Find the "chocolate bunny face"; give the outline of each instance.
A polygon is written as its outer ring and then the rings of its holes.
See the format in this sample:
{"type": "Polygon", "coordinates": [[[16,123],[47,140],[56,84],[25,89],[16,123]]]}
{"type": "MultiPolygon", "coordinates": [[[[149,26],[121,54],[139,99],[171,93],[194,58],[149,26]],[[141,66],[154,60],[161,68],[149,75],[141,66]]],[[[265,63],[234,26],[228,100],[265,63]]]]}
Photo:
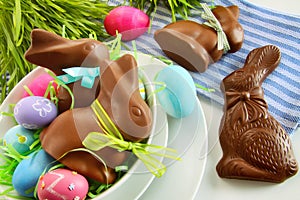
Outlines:
{"type": "Polygon", "coordinates": [[[109,53],[107,47],[102,43],[98,41],[91,39],[86,38],[75,40],[70,40],[59,36],[53,33],[44,30],[38,29],[34,29],[31,33],[31,45],[25,53],[25,59],[34,64],[40,66],[45,67],[53,71],[56,75],[60,75],[64,73],[61,69],[72,67],[84,66],[85,67],[94,67],[103,65],[103,61],[109,59],[109,53]]]}
{"type": "Polygon", "coordinates": [[[218,6],[212,10],[213,13],[220,23],[224,32],[225,32],[228,41],[230,45],[230,50],[228,52],[233,53],[237,51],[242,47],[242,43],[244,39],[244,33],[243,29],[241,25],[238,21],[239,13],[239,9],[238,7],[233,5],[228,7],[218,6]]]}
{"type": "Polygon", "coordinates": [[[246,91],[252,88],[256,87],[260,87],[262,83],[269,74],[276,68],[280,61],[281,54],[278,48],[274,46],[267,46],[255,49],[249,53],[247,57],[245,62],[244,67],[237,70],[228,75],[222,82],[222,86],[223,90],[228,91],[226,90],[234,89],[240,91],[246,91]]]}
{"type": "Polygon", "coordinates": [[[276,182],[281,182],[297,173],[298,169],[298,165],[293,154],[292,146],[289,137],[278,121],[268,113],[268,106],[264,99],[263,92],[261,85],[263,81],[277,66],[280,60],[280,50],[275,46],[269,45],[252,50],[247,57],[244,67],[233,72],[224,79],[222,85],[222,89],[225,94],[225,103],[224,108],[225,112],[220,127],[220,142],[223,152],[223,156],[217,166],[217,171],[220,177],[276,182]]]}

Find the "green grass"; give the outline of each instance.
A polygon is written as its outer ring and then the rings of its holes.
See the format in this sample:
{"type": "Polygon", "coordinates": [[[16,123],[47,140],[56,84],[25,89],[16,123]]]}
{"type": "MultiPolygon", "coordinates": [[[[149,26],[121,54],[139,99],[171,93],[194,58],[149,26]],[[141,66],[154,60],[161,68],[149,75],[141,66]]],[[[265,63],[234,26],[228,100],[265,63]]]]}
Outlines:
{"type": "Polygon", "coordinates": [[[138,8],[144,10],[147,6],[147,11],[145,12],[149,15],[154,12],[154,14],[158,5],[163,5],[167,7],[169,9],[172,16],[172,21],[176,21],[176,16],[178,16],[184,19],[187,19],[191,14],[191,10],[201,8],[201,7],[200,3],[209,2],[213,3],[214,0],[186,0],[140,0],[132,1],[134,0],[129,0],[130,5],[131,5],[138,8]]]}
{"type": "Polygon", "coordinates": [[[30,45],[30,34],[33,28],[40,28],[61,35],[63,31],[63,27],[65,27],[65,37],[73,39],[88,37],[91,33],[95,33],[98,39],[100,39],[108,37],[102,22],[106,15],[113,7],[107,5],[107,1],[91,0],[0,0],[0,71],[0,88],[2,88],[2,92],[0,98],[0,103],[3,101],[9,91],[27,74],[35,67],[24,59],[24,54],[30,45]],[[8,82],[6,79],[7,73],[10,74],[10,78],[8,82]]]}

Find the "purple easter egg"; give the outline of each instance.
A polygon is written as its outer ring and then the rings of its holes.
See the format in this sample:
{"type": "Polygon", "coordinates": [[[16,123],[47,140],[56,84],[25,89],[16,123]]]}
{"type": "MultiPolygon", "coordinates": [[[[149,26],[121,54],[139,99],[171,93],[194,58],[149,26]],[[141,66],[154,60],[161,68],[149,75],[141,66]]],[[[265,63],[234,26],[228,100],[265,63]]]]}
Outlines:
{"type": "Polygon", "coordinates": [[[105,17],[104,22],[104,26],[108,34],[112,35],[112,36],[116,35],[116,31],[117,31],[122,34],[122,40],[125,41],[133,40],[141,35],[148,29],[150,21],[149,17],[142,11],[136,8],[128,6],[121,6],[116,8],[109,12],[109,14],[105,17]]]}
{"type": "Polygon", "coordinates": [[[22,99],[17,103],[14,109],[14,115],[17,122],[25,128],[30,129],[37,129],[42,128],[46,126],[52,122],[56,117],[58,112],[56,106],[53,102],[46,98],[39,96],[30,96],[22,99]]]}

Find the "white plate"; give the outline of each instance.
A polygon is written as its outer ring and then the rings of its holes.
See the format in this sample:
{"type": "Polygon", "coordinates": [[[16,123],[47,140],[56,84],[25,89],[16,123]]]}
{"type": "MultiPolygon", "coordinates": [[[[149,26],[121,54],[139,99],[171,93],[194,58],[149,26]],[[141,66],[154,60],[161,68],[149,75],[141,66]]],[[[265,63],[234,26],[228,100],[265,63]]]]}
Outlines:
{"type": "MultiPolygon", "coordinates": [[[[176,149],[181,156],[182,161],[175,161],[164,160],[164,163],[168,166],[167,171],[161,178],[155,178],[151,185],[147,189],[143,195],[139,199],[143,200],[164,199],[176,199],[180,200],[185,199],[193,199],[201,182],[205,169],[207,157],[206,157],[208,145],[207,140],[207,128],[204,114],[200,102],[197,100],[197,104],[192,114],[182,119],[177,119],[168,117],[169,131],[168,147],[176,149]]],[[[159,71],[159,66],[150,65],[145,68],[146,73],[150,78],[155,76],[156,72],[159,71]]]]}
{"type": "MultiPolygon", "coordinates": [[[[126,199],[131,200],[137,198],[143,193],[154,179],[154,175],[147,171],[143,163],[139,159],[122,178],[109,189],[104,192],[95,199],[99,200],[108,199],[124,199],[124,195],[126,194],[126,199]]],[[[166,146],[168,139],[168,126],[167,117],[165,113],[159,105],[158,106],[154,97],[153,103],[155,107],[153,107],[154,119],[154,125],[155,127],[149,139],[150,143],[162,146],[166,146]]],[[[10,110],[9,105],[14,104],[18,102],[22,95],[24,85],[28,85],[34,78],[42,74],[46,73],[44,69],[40,67],[38,67],[35,69],[19,82],[18,84],[11,92],[0,107],[0,112],[7,112],[10,110]]],[[[165,64],[160,61],[156,59],[153,59],[149,56],[141,54],[138,54],[138,63],[142,66],[153,65],[161,67],[159,68],[165,67],[165,64]]],[[[8,129],[15,125],[12,118],[4,115],[0,115],[0,138],[4,135],[8,129]]],[[[147,84],[146,87],[149,90],[153,91],[153,84],[147,84]]],[[[2,192],[5,188],[2,186],[0,186],[0,192],[2,192]]],[[[146,76],[146,80],[150,81],[146,76]]]]}

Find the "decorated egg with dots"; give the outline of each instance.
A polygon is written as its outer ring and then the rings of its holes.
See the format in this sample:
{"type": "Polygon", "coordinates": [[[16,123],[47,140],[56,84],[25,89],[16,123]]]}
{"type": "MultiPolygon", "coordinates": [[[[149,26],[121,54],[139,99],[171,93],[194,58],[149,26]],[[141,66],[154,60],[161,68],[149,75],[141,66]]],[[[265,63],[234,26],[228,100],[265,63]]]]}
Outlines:
{"type": "Polygon", "coordinates": [[[20,125],[16,125],[8,130],[5,134],[3,138],[3,145],[6,146],[10,145],[19,153],[23,155],[24,154],[30,150],[30,146],[35,140],[34,135],[34,131],[26,129],[20,125]]]}
{"type": "Polygon", "coordinates": [[[47,170],[55,165],[57,165],[57,163],[54,158],[53,158],[47,153],[42,149],[38,151],[31,153],[28,157],[28,158],[23,159],[17,166],[13,174],[12,181],[13,186],[16,191],[22,196],[27,197],[33,197],[36,186],[39,180],[39,178],[43,173],[46,169],[47,170]]]}
{"type": "Polygon", "coordinates": [[[196,88],[193,80],[191,76],[188,71],[181,67],[177,65],[170,65],[170,66],[163,68],[156,76],[155,80],[158,99],[161,105],[166,112],[168,114],[173,117],[178,118],[186,117],[193,112],[196,102],[197,98],[196,93],[196,88]]]}
{"type": "Polygon", "coordinates": [[[15,105],[14,110],[14,115],[17,122],[25,128],[28,129],[37,129],[42,128],[46,126],[52,122],[56,117],[58,112],[57,109],[56,105],[48,99],[43,97],[37,96],[29,96],[22,99],[15,105]]]}
{"type": "Polygon", "coordinates": [[[38,195],[39,199],[63,200],[84,200],[88,192],[89,187],[88,182],[85,177],[81,175],[74,171],[67,169],[58,169],[51,171],[40,177],[37,190],[38,195]]]}
{"type": "MultiPolygon", "coordinates": [[[[37,76],[31,83],[27,85],[28,89],[31,91],[34,96],[44,96],[45,93],[49,86],[49,83],[57,93],[57,87],[58,87],[56,83],[54,82],[54,78],[48,74],[43,74],[38,76],[37,76]]],[[[31,95],[26,91],[24,91],[23,96],[23,98],[31,95]]],[[[50,97],[49,93],[48,95],[48,99],[50,97]]]]}
{"type": "Polygon", "coordinates": [[[149,17],[144,12],[139,9],[133,7],[127,6],[120,6],[116,8],[109,12],[109,14],[105,17],[104,22],[104,26],[109,35],[115,36],[117,31],[122,34],[122,40],[127,41],[135,39],[141,35],[148,29],[150,21],[149,17]]]}

